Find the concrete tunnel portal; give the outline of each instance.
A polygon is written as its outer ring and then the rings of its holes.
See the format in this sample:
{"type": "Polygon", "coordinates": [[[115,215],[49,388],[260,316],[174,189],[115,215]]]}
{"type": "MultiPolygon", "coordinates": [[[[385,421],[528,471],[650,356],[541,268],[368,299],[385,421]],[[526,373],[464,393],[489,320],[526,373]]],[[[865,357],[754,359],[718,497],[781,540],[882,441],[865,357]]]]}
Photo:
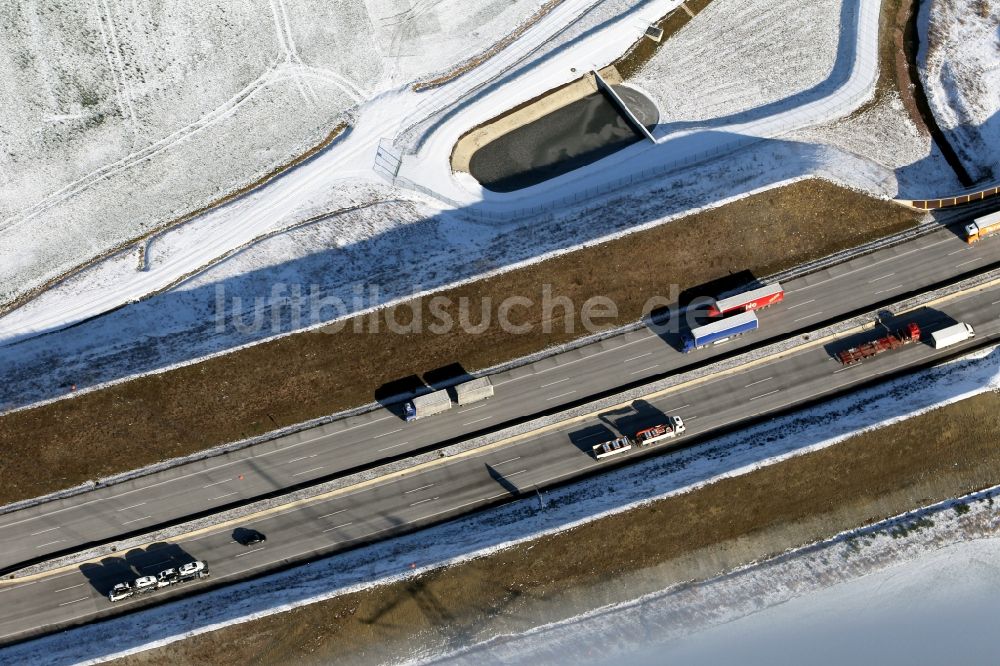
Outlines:
{"type": "Polygon", "coordinates": [[[582,80],[588,81],[589,91],[576,99],[499,135],[475,150],[468,161],[469,171],[486,189],[496,192],[510,192],[534,185],[593,163],[630,145],[645,140],[656,142],[651,133],[660,118],[655,103],[638,91],[625,85],[609,83],[598,72],[593,72],[582,80]]]}

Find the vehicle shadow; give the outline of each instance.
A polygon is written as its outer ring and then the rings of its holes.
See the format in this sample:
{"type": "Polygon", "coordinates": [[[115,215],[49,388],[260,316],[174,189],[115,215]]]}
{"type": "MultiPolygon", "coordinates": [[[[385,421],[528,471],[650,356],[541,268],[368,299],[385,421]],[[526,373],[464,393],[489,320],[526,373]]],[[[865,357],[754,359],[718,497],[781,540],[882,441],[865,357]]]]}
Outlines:
{"type": "Polygon", "coordinates": [[[600,443],[616,438],[618,436],[608,425],[594,424],[585,427],[573,432],[569,433],[569,438],[572,444],[588,456],[592,454],[593,446],[600,443]]]}
{"type": "Polygon", "coordinates": [[[642,399],[633,401],[629,407],[600,414],[599,419],[610,427],[623,435],[632,437],[641,429],[666,422],[666,414],[648,402],[642,399]]]}
{"type": "Polygon", "coordinates": [[[485,466],[490,477],[492,479],[498,483],[505,491],[516,497],[521,495],[522,491],[516,484],[505,477],[502,472],[487,463],[485,466]]]}
{"type": "Polygon", "coordinates": [[[403,406],[406,401],[426,391],[428,387],[420,376],[414,374],[385,383],[375,390],[374,397],[377,403],[400,419],[404,419],[404,413],[403,406]]]}

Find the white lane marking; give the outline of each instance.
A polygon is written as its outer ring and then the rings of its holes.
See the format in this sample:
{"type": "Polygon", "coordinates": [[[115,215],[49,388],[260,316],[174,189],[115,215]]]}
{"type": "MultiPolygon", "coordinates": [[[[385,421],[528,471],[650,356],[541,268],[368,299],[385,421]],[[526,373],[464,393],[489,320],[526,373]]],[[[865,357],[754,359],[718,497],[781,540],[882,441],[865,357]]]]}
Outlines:
{"type": "Polygon", "coordinates": [[[970,250],[971,249],[967,247],[957,250],[948,253],[947,256],[952,256],[956,254],[966,252],[970,250]]]}
{"type": "Polygon", "coordinates": [[[755,385],[769,381],[773,379],[773,376],[764,379],[753,382],[749,384],[745,385],[745,389],[755,385]]]}
{"type": "Polygon", "coordinates": [[[981,260],[982,258],[983,257],[978,257],[955,265],[956,268],[958,268],[968,264],[974,263],[981,260]]]}
{"type": "Polygon", "coordinates": [[[797,304],[786,308],[786,310],[792,310],[799,307],[813,303],[817,300],[815,299],[810,299],[810,300],[800,303],[797,304]]]}
{"type": "Polygon", "coordinates": [[[128,521],[123,522],[122,525],[125,525],[144,520],[149,519],[152,517],[150,516],[147,516],[139,518],[128,521]]]}
{"type": "Polygon", "coordinates": [[[853,368],[861,367],[859,362],[851,365],[849,365],[841,368],[833,372],[835,373],[832,374],[837,374],[853,368]]]}
{"type": "Polygon", "coordinates": [[[686,422],[689,421],[696,420],[694,419],[701,418],[697,415],[693,415],[695,416],[685,416],[684,419],[686,422]]]}
{"type": "Polygon", "coordinates": [[[287,461],[286,460],[286,464],[289,464],[318,456],[318,452],[317,454],[315,454],[304,456],[287,461]]]}
{"type": "Polygon", "coordinates": [[[652,355],[654,352],[650,351],[650,352],[626,359],[622,362],[625,363],[652,355]]]}
{"type": "Polygon", "coordinates": [[[60,592],[69,590],[84,586],[87,583],[82,583],[75,585],[55,590],[55,592],[60,592]]]}
{"type": "Polygon", "coordinates": [[[389,450],[407,445],[409,442],[407,441],[405,442],[404,442],[388,446],[377,450],[380,452],[389,450]]]}
{"type": "MultiPolygon", "coordinates": [[[[363,423],[341,429],[334,432],[323,434],[300,442],[296,442],[276,449],[272,451],[262,453],[255,456],[256,458],[264,457],[323,439],[332,437],[339,434],[370,425],[389,419],[398,417],[392,414],[391,414],[363,423]]],[[[241,461],[234,461],[226,464],[233,464],[241,461]]]]}
{"type": "Polygon", "coordinates": [[[236,555],[237,558],[257,552],[259,552],[265,549],[266,548],[262,547],[260,548],[259,548],[244,552],[236,555]]]}
{"type": "Polygon", "coordinates": [[[322,532],[324,533],[328,532],[348,526],[352,525],[354,523],[352,522],[348,522],[326,529],[325,528],[322,532]]]}
{"type": "Polygon", "coordinates": [[[690,404],[685,404],[681,406],[674,408],[668,411],[678,411],[685,408],[690,407],[690,404]]]}
{"type": "Polygon", "coordinates": [[[529,470],[525,469],[519,471],[503,475],[505,479],[506,478],[512,477],[521,474],[525,473],[529,470]]]}
{"type": "Polygon", "coordinates": [[[996,301],[994,301],[990,304],[992,305],[995,305],[1000,304],[1000,300],[996,301]]]}
{"type": "Polygon", "coordinates": [[[237,494],[238,491],[234,491],[220,496],[214,497],[209,499],[209,501],[213,501],[237,494]]]}
{"type": "Polygon", "coordinates": [[[91,598],[88,596],[86,597],[80,598],[72,601],[64,602],[59,604],[60,607],[68,605],[89,599],[91,598]]]}
{"type": "Polygon", "coordinates": [[[650,366],[634,372],[630,373],[630,375],[635,375],[643,373],[656,368],[659,367],[659,364],[655,364],[657,365],[650,366]]]}
{"type": "Polygon", "coordinates": [[[25,583],[10,586],[0,587],[0,593],[10,591],[37,584],[44,581],[50,581],[59,578],[78,574],[80,571],[75,570],[66,573],[48,576],[25,583]]]}
{"type": "Polygon", "coordinates": [[[395,430],[377,435],[373,435],[372,439],[376,439],[393,434],[397,433],[402,431],[402,428],[400,428],[395,430]]]}
{"type": "Polygon", "coordinates": [[[616,351],[627,346],[653,338],[658,336],[653,333],[649,333],[634,340],[628,341],[610,348],[597,351],[579,358],[563,362],[548,368],[546,368],[501,382],[494,382],[494,387],[531,377],[589,359],[609,352],[616,351]]]}
{"type": "Polygon", "coordinates": [[[50,528],[33,533],[29,536],[34,536],[53,531],[61,528],[61,526],[58,526],[50,528]]]}
{"type": "Polygon", "coordinates": [[[232,479],[226,479],[221,481],[215,482],[202,486],[202,488],[206,488],[211,487],[229,482],[232,479]]]}
{"type": "Polygon", "coordinates": [[[291,476],[295,477],[311,473],[320,470],[324,468],[324,466],[320,466],[315,468],[314,468],[296,473],[291,476]]]}
{"type": "Polygon", "coordinates": [[[869,284],[885,279],[886,279],[895,275],[895,272],[884,275],[869,281],[869,284]]]}
{"type": "Polygon", "coordinates": [[[781,390],[779,389],[763,394],[750,398],[750,402],[751,401],[768,396],[778,393],[781,390]]]}
{"type": "Polygon", "coordinates": [[[891,256],[886,257],[870,264],[852,269],[838,275],[821,280],[811,284],[804,285],[795,291],[802,291],[819,286],[855,273],[873,268],[884,263],[898,260],[905,256],[919,252],[925,252],[938,245],[954,241],[950,238],[943,238],[943,239],[925,246],[917,246],[904,252],[891,256]]]}
{"type": "Polygon", "coordinates": [[[562,379],[542,385],[541,384],[540,388],[545,388],[561,383],[568,381],[572,378],[571,377],[567,377],[562,379]]]}
{"type": "Polygon", "coordinates": [[[38,549],[51,545],[66,541],[65,539],[60,539],[62,540],[58,540],[46,543],[36,546],[36,549],[38,549]]]}
{"type": "Polygon", "coordinates": [[[462,424],[463,426],[467,426],[487,420],[488,420],[494,417],[491,415],[465,423],[462,424]]]}
{"type": "Polygon", "coordinates": [[[794,320],[794,322],[804,321],[804,320],[812,318],[820,315],[824,312],[820,311],[794,320]]]}
{"type": "Polygon", "coordinates": [[[437,500],[440,498],[438,497],[434,497],[415,502],[409,505],[411,507],[424,503],[437,500]]]}
{"type": "Polygon", "coordinates": [[[326,514],[319,516],[319,518],[324,518],[342,513],[347,511],[349,509],[342,509],[337,511],[336,511],[326,514]]]}
{"type": "Polygon", "coordinates": [[[884,289],[873,292],[873,295],[877,295],[882,293],[886,293],[904,287],[904,285],[900,284],[884,289]]]}
{"type": "Polygon", "coordinates": [[[515,461],[521,459],[521,456],[517,456],[506,460],[495,463],[493,463],[493,466],[496,466],[504,464],[515,461]]]}
{"type": "Polygon", "coordinates": [[[404,494],[408,494],[419,491],[424,489],[429,488],[435,485],[436,484],[432,483],[417,488],[406,491],[404,491],[404,494]]]}
{"type": "Polygon", "coordinates": [[[457,414],[463,414],[480,408],[486,405],[486,403],[481,403],[471,407],[461,410],[457,410],[457,414]]]}
{"type": "Polygon", "coordinates": [[[550,401],[576,393],[576,391],[571,391],[566,393],[565,393],[554,396],[551,397],[546,399],[546,401],[550,401]]]}
{"type": "Polygon", "coordinates": [[[119,512],[145,505],[146,503],[147,502],[142,502],[140,503],[121,508],[116,510],[116,512],[119,512]]]}
{"type": "Polygon", "coordinates": [[[600,433],[598,433],[593,434],[589,435],[576,439],[580,442],[599,437],[606,436],[605,433],[598,432],[600,433]]]}

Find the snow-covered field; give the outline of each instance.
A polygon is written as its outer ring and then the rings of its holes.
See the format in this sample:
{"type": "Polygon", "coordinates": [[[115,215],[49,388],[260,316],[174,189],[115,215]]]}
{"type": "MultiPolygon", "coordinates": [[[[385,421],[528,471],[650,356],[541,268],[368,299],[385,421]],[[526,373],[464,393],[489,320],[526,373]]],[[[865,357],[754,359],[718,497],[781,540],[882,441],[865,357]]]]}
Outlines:
{"type": "Polygon", "coordinates": [[[105,0],[65,0],[56,9],[38,0],[16,3],[0,13],[0,235],[0,305],[90,259],[242,187],[321,141],[352,106],[385,90],[444,69],[483,50],[534,13],[542,0],[438,0],[430,3],[401,0],[242,0],[109,2],[105,0]]]}
{"type": "MultiPolygon", "coordinates": [[[[668,496],[682,493],[725,477],[741,474],[786,458],[831,445],[855,433],[906,418],[944,404],[1000,388],[1000,351],[993,349],[921,373],[918,379],[904,378],[745,431],[543,494],[541,499],[524,500],[405,536],[253,581],[232,586],[195,597],[0,650],[0,661],[7,663],[38,662],[62,664],[101,659],[170,642],[218,627],[284,611],[348,592],[398,580],[513,545],[668,496]]],[[[770,597],[747,594],[750,606],[778,603],[797,586],[790,584],[775,589],[770,597]]],[[[410,659],[433,659],[443,656],[444,646],[414,644],[413,654],[400,656],[410,659]]],[[[828,577],[803,578],[803,583],[821,583],[857,571],[833,560],[828,577]]],[[[708,619],[724,618],[727,610],[740,610],[742,601],[734,597],[732,606],[720,605],[713,596],[708,619]]],[[[493,655],[508,647],[515,653],[525,645],[496,639],[485,648],[493,655]]],[[[919,552],[921,543],[914,541],[909,551],[899,546],[895,551],[911,557],[919,552]]],[[[473,647],[475,659],[483,659],[483,650],[473,647]]],[[[986,526],[995,531],[1000,521],[990,520],[986,526]]],[[[602,653],[608,653],[613,644],[607,642],[602,653]]],[[[495,637],[479,636],[475,640],[487,640],[495,637]]]]}
{"type": "Polygon", "coordinates": [[[920,44],[919,59],[921,77],[934,117],[972,178],[996,182],[1000,176],[1000,58],[1000,3],[995,0],[933,0],[922,4],[919,18],[920,44]]]}
{"type": "Polygon", "coordinates": [[[791,103],[795,96],[822,83],[833,73],[841,30],[840,13],[852,3],[841,0],[813,0],[805,4],[799,0],[713,0],[692,22],[662,46],[653,57],[629,82],[652,95],[661,110],[660,123],[670,127],[695,126],[772,104],[791,103]]]}
{"type": "Polygon", "coordinates": [[[962,189],[962,185],[929,135],[921,132],[910,119],[897,92],[891,91],[869,106],[847,117],[791,133],[788,137],[807,142],[829,145],[864,157],[893,172],[896,191],[904,196],[931,196],[945,192],[954,192],[962,189]]]}

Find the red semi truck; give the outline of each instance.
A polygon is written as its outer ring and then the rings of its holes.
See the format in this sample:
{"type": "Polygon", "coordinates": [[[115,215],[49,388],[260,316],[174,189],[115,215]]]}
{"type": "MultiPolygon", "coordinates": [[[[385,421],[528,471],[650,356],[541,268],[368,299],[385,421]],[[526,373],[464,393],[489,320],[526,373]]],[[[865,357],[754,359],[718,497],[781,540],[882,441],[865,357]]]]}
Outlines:
{"type": "Polygon", "coordinates": [[[768,307],[782,301],[784,297],[784,292],[779,282],[758,288],[719,300],[713,305],[708,308],[708,315],[715,317],[724,316],[729,314],[757,310],[768,307]]]}
{"type": "Polygon", "coordinates": [[[908,326],[896,332],[852,348],[839,352],[837,356],[841,363],[847,366],[883,352],[892,350],[920,340],[920,327],[915,323],[910,323],[908,326]]]}

